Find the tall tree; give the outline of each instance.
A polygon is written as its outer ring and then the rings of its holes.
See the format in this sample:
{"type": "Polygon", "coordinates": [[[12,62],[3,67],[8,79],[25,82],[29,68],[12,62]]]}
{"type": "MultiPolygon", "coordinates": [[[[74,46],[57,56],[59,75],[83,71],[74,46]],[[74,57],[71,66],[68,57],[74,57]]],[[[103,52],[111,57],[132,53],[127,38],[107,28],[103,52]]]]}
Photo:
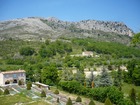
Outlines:
{"type": "Polygon", "coordinates": [[[109,98],[106,98],[105,103],[104,105],[112,105],[112,104],[109,98]]]}
{"type": "Polygon", "coordinates": [[[129,94],[130,99],[134,104],[135,105],[136,105],[136,92],[134,88],[133,87],[130,91],[130,96],[129,94]]]}
{"type": "Polygon", "coordinates": [[[112,81],[111,78],[108,73],[105,69],[104,67],[101,74],[101,76],[99,78],[98,86],[103,87],[107,86],[111,86],[112,85],[112,81]]]}

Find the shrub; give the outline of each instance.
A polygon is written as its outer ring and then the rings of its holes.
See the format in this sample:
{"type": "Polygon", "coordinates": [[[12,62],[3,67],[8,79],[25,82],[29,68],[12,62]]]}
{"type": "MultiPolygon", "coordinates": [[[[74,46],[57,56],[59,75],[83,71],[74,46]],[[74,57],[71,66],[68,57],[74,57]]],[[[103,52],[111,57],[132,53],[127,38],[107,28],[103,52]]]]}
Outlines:
{"type": "Polygon", "coordinates": [[[20,79],[18,82],[18,85],[22,85],[22,81],[20,79]]]}
{"type": "Polygon", "coordinates": [[[122,101],[121,99],[117,105],[133,105],[132,101],[126,99],[122,99],[122,101]]]}
{"type": "Polygon", "coordinates": [[[46,94],[44,90],[42,90],[41,95],[41,97],[46,97],[46,94]]]}
{"type": "Polygon", "coordinates": [[[57,103],[59,103],[59,98],[57,98],[57,103]]]}
{"type": "Polygon", "coordinates": [[[136,105],[136,92],[134,88],[133,87],[130,91],[129,98],[130,96],[130,100],[135,104],[133,105],[136,105]]]}
{"type": "Polygon", "coordinates": [[[106,98],[105,103],[104,105],[112,105],[112,104],[109,98],[106,98]]]}
{"type": "Polygon", "coordinates": [[[32,84],[33,83],[29,82],[27,84],[27,90],[31,90],[32,84]]]}
{"type": "Polygon", "coordinates": [[[76,102],[82,102],[82,100],[80,96],[79,95],[76,99],[76,102]]]}
{"type": "Polygon", "coordinates": [[[4,90],[4,95],[6,95],[10,94],[9,90],[7,89],[4,90]]]}
{"type": "Polygon", "coordinates": [[[54,94],[59,94],[59,92],[60,91],[56,90],[55,89],[54,94]]]}
{"type": "Polygon", "coordinates": [[[95,105],[95,104],[93,100],[91,100],[88,105],[95,105]]]}
{"type": "Polygon", "coordinates": [[[140,93],[138,93],[138,99],[140,102],[140,93]]]}
{"type": "Polygon", "coordinates": [[[3,92],[0,88],[0,95],[4,94],[3,93],[3,92]]]}
{"type": "Polygon", "coordinates": [[[69,98],[66,104],[67,105],[72,105],[72,102],[70,98],[69,98]]]}

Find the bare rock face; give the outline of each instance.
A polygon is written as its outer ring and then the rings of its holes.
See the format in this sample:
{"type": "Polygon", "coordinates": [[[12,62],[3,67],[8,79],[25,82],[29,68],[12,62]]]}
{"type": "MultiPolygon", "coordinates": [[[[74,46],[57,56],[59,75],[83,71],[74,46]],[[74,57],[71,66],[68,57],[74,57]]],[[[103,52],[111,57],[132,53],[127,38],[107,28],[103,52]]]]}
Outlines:
{"type": "MultiPolygon", "coordinates": [[[[117,35],[126,36],[130,37],[133,36],[133,31],[129,28],[123,23],[117,22],[102,21],[92,20],[85,20],[77,22],[69,22],[60,20],[54,17],[44,18],[34,17],[30,17],[28,18],[17,19],[6,21],[4,21],[0,22],[0,40],[9,39],[7,38],[12,38],[26,40],[40,40],[49,38],[54,39],[62,37],[77,37],[81,38],[88,37],[98,38],[102,38],[102,36],[108,35],[111,36],[110,39],[108,39],[105,37],[107,40],[116,40],[117,42],[117,35]],[[100,34],[101,37],[99,37],[100,34]]],[[[127,41],[129,40],[128,38],[127,41]]]]}

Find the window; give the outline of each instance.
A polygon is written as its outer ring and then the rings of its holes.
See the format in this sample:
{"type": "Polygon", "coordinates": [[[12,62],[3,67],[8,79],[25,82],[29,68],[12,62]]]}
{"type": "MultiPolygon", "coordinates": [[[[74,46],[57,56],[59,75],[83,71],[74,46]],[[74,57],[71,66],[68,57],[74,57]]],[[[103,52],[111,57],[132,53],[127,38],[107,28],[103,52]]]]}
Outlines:
{"type": "Polygon", "coordinates": [[[13,74],[13,78],[17,78],[17,74],[13,74]]]}

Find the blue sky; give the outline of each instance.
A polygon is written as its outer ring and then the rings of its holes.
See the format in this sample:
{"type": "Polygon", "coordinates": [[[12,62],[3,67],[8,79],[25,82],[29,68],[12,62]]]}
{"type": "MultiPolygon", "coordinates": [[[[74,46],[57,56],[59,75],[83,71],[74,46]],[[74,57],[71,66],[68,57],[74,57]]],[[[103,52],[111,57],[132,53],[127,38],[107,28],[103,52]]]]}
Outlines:
{"type": "Polygon", "coordinates": [[[135,32],[140,32],[140,0],[0,0],[0,21],[13,19],[17,18],[34,17],[55,17],[62,20],[69,21],[77,21],[90,19],[99,20],[112,21],[116,21],[123,22],[135,32]]]}

